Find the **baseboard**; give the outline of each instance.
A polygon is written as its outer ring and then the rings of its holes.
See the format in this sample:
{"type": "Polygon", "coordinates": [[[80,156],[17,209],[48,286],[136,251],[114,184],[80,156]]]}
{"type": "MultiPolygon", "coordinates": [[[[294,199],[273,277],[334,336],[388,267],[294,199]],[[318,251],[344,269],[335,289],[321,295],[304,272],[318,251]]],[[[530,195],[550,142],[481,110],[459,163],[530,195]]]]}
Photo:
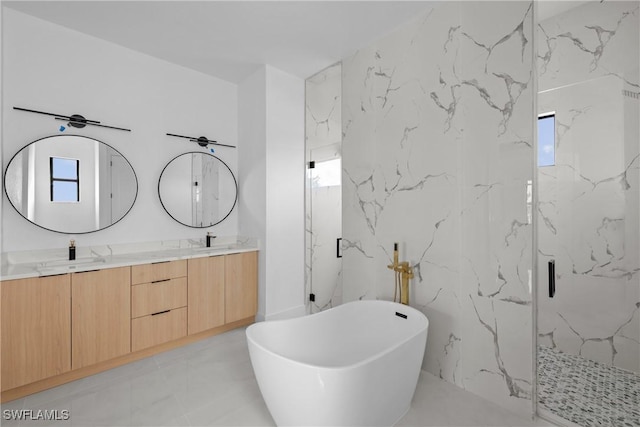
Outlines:
{"type": "Polygon", "coordinates": [[[267,315],[264,320],[280,320],[301,317],[306,315],[306,309],[304,305],[300,305],[295,307],[275,313],[267,315]]]}

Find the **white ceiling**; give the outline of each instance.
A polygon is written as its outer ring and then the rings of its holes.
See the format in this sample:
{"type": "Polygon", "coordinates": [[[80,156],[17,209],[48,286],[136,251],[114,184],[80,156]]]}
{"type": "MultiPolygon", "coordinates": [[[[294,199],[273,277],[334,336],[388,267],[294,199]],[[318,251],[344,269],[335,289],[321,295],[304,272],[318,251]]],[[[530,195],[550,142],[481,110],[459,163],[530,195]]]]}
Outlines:
{"type": "Polygon", "coordinates": [[[28,14],[126,47],[177,64],[238,84],[264,63],[304,79],[351,54],[400,26],[434,3],[425,1],[2,1],[3,5],[28,14]]]}
{"type": "MultiPolygon", "coordinates": [[[[238,84],[261,65],[267,64],[305,79],[389,33],[432,5],[438,4],[435,0],[425,1],[376,0],[372,1],[222,1],[212,0],[190,1],[181,0],[167,1],[141,0],[137,1],[89,0],[80,1],[22,0],[8,1],[2,0],[2,5],[107,41],[238,84]]],[[[542,20],[577,6],[586,1],[538,0],[538,18],[542,20]]]]}

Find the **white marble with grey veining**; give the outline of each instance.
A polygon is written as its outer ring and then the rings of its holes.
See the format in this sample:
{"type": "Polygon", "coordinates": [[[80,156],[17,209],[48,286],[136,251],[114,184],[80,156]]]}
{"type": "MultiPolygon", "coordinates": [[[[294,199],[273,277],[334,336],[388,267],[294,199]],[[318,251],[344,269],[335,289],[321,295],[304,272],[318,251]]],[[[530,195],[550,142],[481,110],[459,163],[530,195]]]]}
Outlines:
{"type": "Polygon", "coordinates": [[[640,228],[639,190],[640,144],[638,120],[640,116],[638,67],[640,2],[591,2],[540,23],[538,36],[539,113],[554,111],[556,115],[556,165],[538,169],[538,271],[541,281],[538,303],[538,339],[541,344],[602,363],[640,372],[640,228]],[[547,261],[556,260],[556,296],[550,299],[547,290],[547,261]]]}
{"type": "Polygon", "coordinates": [[[431,373],[518,412],[530,414],[532,381],[531,304],[532,234],[526,188],[532,177],[533,99],[532,4],[528,2],[454,2],[440,4],[403,27],[343,61],[343,300],[365,298],[393,299],[393,274],[385,266],[391,262],[393,243],[400,242],[400,258],[413,264],[416,276],[411,285],[412,305],[424,311],[431,321],[424,366],[431,373]]]}
{"type": "Polygon", "coordinates": [[[2,260],[0,274],[1,280],[9,280],[95,270],[150,263],[254,251],[258,250],[260,246],[258,239],[240,236],[221,236],[215,238],[210,247],[206,247],[205,239],[190,239],[123,244],[86,247],[80,245],[76,246],[76,260],[68,260],[68,248],[9,252],[2,253],[2,260]]]}

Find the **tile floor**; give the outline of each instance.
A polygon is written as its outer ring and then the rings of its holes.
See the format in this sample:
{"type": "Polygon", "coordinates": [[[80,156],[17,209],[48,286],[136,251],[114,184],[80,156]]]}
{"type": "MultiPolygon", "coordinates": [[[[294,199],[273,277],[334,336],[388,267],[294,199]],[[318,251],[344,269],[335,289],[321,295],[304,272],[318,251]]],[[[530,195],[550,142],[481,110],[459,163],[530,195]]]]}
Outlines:
{"type": "Polygon", "coordinates": [[[640,375],[615,367],[592,361],[576,355],[572,355],[549,347],[538,346],[538,394],[541,407],[564,419],[585,427],[605,426],[620,427],[640,427],[640,375]]]}
{"type": "MultiPolygon", "coordinates": [[[[69,420],[50,422],[40,420],[26,421],[2,420],[2,426],[139,426],[273,426],[273,421],[263,401],[253,374],[243,328],[233,331],[48,390],[2,405],[3,419],[6,410],[69,410],[69,420]]],[[[422,373],[410,411],[397,425],[402,426],[549,426],[542,420],[533,420],[509,412],[494,404],[426,373],[422,373]]]]}

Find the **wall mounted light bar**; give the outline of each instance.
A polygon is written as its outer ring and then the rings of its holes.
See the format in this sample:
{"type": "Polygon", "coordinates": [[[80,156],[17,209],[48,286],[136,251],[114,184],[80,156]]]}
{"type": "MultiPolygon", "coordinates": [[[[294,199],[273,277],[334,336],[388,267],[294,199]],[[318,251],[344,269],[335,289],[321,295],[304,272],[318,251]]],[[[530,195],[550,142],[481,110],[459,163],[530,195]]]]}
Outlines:
{"type": "Polygon", "coordinates": [[[131,130],[129,129],[112,126],[102,125],[99,121],[91,120],[87,119],[81,115],[75,114],[69,116],[29,109],[17,107],[12,107],[16,110],[27,112],[40,114],[44,115],[53,116],[57,120],[68,121],[68,126],[76,128],[83,128],[88,125],[131,132],[131,130]]]}
{"type": "Polygon", "coordinates": [[[198,137],[199,138],[193,137],[174,134],[168,133],[165,135],[176,137],[188,139],[192,142],[195,142],[202,147],[205,147],[209,145],[223,146],[225,147],[236,148],[236,146],[218,143],[218,142],[214,140],[210,140],[204,136],[198,137]]]}

